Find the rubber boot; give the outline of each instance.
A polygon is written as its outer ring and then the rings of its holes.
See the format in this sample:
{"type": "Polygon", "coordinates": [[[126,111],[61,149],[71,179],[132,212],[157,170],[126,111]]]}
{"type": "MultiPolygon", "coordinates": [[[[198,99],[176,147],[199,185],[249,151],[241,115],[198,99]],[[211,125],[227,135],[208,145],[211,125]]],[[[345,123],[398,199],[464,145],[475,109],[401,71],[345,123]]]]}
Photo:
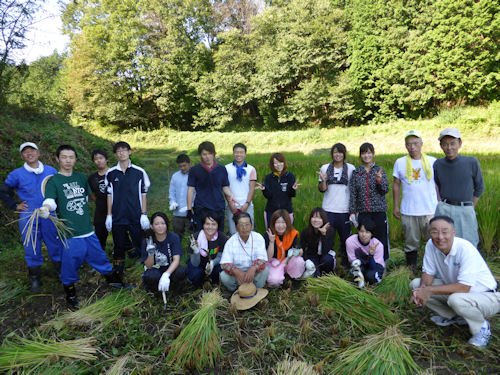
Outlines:
{"type": "Polygon", "coordinates": [[[60,279],[61,267],[61,262],[52,261],[52,264],[55,272],[56,272],[58,279],[60,279]]]}
{"type": "Polygon", "coordinates": [[[76,290],[74,284],[64,285],[63,284],[66,295],[66,299],[67,303],[73,307],[78,307],[79,305],[79,301],[76,295],[76,290]]]}
{"type": "Polygon", "coordinates": [[[405,253],[406,257],[406,261],[407,265],[411,270],[414,273],[416,273],[417,269],[417,265],[418,253],[417,251],[410,251],[412,252],[407,252],[405,253]]]}
{"type": "Polygon", "coordinates": [[[117,271],[111,271],[111,272],[105,275],[104,276],[109,286],[119,289],[121,289],[124,287],[120,276],[117,271]]]}
{"type": "Polygon", "coordinates": [[[41,283],[40,279],[41,269],[40,265],[35,267],[30,267],[28,268],[29,274],[30,287],[30,291],[36,293],[40,292],[41,283]]]}

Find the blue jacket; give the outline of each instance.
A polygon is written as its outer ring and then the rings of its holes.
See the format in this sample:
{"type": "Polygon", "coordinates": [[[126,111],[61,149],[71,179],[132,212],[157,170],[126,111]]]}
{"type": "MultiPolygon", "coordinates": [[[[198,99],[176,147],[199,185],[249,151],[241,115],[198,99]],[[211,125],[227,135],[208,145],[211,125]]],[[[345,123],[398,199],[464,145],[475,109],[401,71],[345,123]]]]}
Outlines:
{"type": "Polygon", "coordinates": [[[37,174],[27,171],[24,166],[16,169],[10,173],[4,183],[5,185],[3,189],[1,189],[0,197],[6,206],[11,209],[16,209],[17,202],[13,199],[15,190],[17,194],[21,202],[25,200],[28,206],[28,211],[30,212],[37,208],[41,207],[44,200],[44,197],[42,193],[42,183],[47,177],[58,173],[52,166],[43,165],[43,173],[37,174]]]}

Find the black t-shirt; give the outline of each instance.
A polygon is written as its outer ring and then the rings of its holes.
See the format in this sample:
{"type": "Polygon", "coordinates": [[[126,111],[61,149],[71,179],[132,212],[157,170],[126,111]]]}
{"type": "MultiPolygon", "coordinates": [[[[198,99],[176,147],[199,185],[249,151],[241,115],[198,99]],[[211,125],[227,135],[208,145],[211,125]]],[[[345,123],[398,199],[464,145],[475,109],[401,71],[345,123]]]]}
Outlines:
{"type": "Polygon", "coordinates": [[[96,208],[94,216],[94,223],[104,223],[106,219],[107,213],[107,196],[105,180],[105,175],[99,175],[97,171],[88,177],[88,182],[90,186],[92,191],[95,195],[96,199],[96,208]]]}
{"type": "MultiPolygon", "coordinates": [[[[289,247],[285,249],[285,258],[287,255],[287,253],[289,249],[294,248],[299,248],[299,244],[300,244],[299,240],[299,236],[300,235],[296,234],[290,247],[289,247]]],[[[264,236],[265,243],[266,249],[266,253],[270,242],[267,233],[265,233],[264,236]]],[[[277,245],[275,240],[274,245],[274,247],[273,258],[277,258],[277,245]]],[[[277,236],[282,240],[283,240],[283,236],[277,236]]]]}

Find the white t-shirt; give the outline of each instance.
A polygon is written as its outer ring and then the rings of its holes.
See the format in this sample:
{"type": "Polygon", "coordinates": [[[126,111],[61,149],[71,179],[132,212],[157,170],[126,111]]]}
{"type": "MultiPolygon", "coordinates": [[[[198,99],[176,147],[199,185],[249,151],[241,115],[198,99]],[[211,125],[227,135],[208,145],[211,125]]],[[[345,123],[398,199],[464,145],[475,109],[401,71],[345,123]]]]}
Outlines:
{"type": "Polygon", "coordinates": [[[497,288],[497,283],[486,263],[477,249],[468,241],[459,237],[455,237],[450,253],[446,256],[432,243],[432,239],[429,239],[426,245],[423,263],[423,272],[440,279],[446,284],[460,283],[471,287],[470,292],[486,292],[497,288]]]}
{"type": "MultiPolygon", "coordinates": [[[[408,183],[408,179],[406,176],[406,156],[396,160],[393,170],[393,176],[399,179],[402,184],[402,198],[400,208],[400,212],[405,215],[412,216],[419,216],[434,215],[437,204],[437,195],[433,176],[429,181],[426,175],[423,166],[422,160],[416,160],[412,159],[412,167],[413,179],[412,184],[408,183]]],[[[431,168],[436,160],[433,156],[428,156],[430,162],[431,168]]]]}
{"type": "Polygon", "coordinates": [[[236,201],[241,205],[245,204],[247,200],[248,195],[250,186],[250,181],[257,181],[257,174],[255,168],[247,163],[247,166],[243,168],[246,170],[246,174],[242,177],[242,181],[237,180],[236,167],[232,163],[225,165],[227,172],[231,190],[233,194],[236,201]]]}
{"type": "MultiPolygon", "coordinates": [[[[327,184],[327,189],[324,193],[323,202],[322,207],[325,211],[335,213],[349,213],[349,186],[342,184],[327,184]]],[[[355,168],[351,163],[347,163],[347,169],[348,181],[350,181],[353,172],[355,168]]],[[[342,168],[334,168],[334,177],[340,180],[342,173],[342,168]]],[[[326,174],[328,167],[330,163],[323,165],[320,169],[322,173],[326,174]]],[[[321,177],[317,180],[321,183],[321,177]]]]}

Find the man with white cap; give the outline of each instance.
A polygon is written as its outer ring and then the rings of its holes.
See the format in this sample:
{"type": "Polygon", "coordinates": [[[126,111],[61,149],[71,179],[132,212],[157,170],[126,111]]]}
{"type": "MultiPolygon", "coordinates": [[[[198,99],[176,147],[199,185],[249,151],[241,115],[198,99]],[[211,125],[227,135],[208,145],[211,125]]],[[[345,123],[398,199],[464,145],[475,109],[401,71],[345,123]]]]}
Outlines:
{"type": "Polygon", "coordinates": [[[394,206],[393,215],[396,219],[400,219],[404,233],[405,239],[404,249],[406,256],[407,265],[416,271],[418,252],[422,237],[426,242],[429,238],[428,223],[434,214],[437,203],[437,194],[433,174],[433,165],[436,159],[421,152],[423,143],[421,134],[417,131],[412,129],[405,134],[405,145],[409,154],[396,160],[393,170],[394,183],[393,188],[393,198],[394,206]],[[403,197],[399,207],[402,187],[403,197]]]}
{"type": "Polygon", "coordinates": [[[435,215],[443,215],[452,217],[455,223],[455,227],[458,237],[468,240],[477,248],[479,242],[478,227],[475,210],[477,202],[484,189],[484,183],[481,168],[479,162],[476,158],[468,156],[461,156],[458,152],[462,144],[461,136],[459,130],[455,128],[446,128],[440,133],[439,139],[441,147],[445,154],[445,158],[438,159],[434,165],[434,178],[438,189],[440,201],[437,206],[435,215]]]}
{"type": "Polygon", "coordinates": [[[60,272],[61,262],[61,254],[63,245],[58,238],[57,230],[52,222],[47,218],[38,217],[37,221],[32,227],[31,237],[35,241],[24,241],[28,235],[28,229],[24,230],[29,219],[34,210],[41,207],[44,199],[42,187],[47,178],[57,173],[53,167],[42,164],[39,160],[40,154],[37,145],[31,142],[24,142],[19,149],[22,158],[25,162],[23,166],[12,171],[0,187],[0,198],[8,208],[20,212],[19,227],[24,245],[25,257],[29,272],[30,287],[32,292],[39,292],[41,284],[40,280],[41,268],[43,261],[43,257],[41,253],[41,239],[45,242],[49,255],[58,274],[60,272]],[[20,201],[18,203],[14,198],[15,191],[20,201]]]}

